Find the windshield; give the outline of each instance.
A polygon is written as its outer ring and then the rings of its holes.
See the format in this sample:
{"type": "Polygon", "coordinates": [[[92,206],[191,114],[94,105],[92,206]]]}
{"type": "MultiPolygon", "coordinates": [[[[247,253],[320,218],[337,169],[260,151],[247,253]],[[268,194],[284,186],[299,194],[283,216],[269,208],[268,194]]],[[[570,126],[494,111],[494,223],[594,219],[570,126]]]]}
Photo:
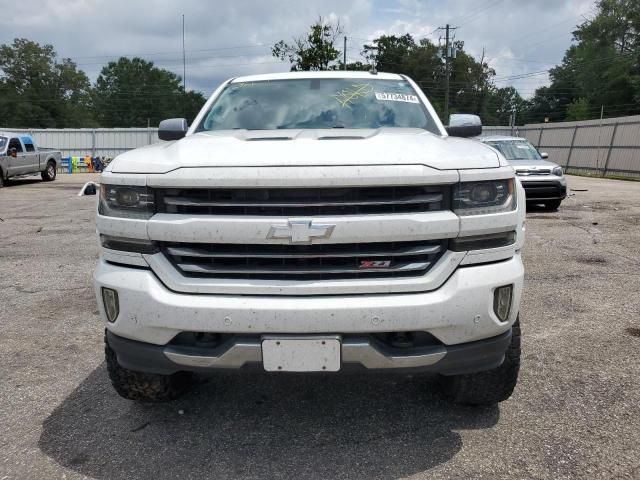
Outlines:
{"type": "Polygon", "coordinates": [[[542,159],[535,147],[525,140],[507,140],[503,141],[490,141],[486,143],[495,148],[502,153],[507,160],[542,160],[542,159]]]}
{"type": "Polygon", "coordinates": [[[402,80],[352,79],[301,79],[232,83],[228,85],[207,112],[197,131],[242,129],[255,130],[347,128],[377,128],[384,127],[419,128],[440,134],[437,126],[409,83],[402,80]]]}

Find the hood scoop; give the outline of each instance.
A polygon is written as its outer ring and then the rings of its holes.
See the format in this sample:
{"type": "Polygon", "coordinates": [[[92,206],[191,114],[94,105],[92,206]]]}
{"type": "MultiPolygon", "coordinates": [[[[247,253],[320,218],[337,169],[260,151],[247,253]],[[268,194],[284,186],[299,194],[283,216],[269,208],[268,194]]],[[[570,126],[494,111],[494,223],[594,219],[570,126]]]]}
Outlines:
{"type": "Polygon", "coordinates": [[[363,136],[349,135],[348,135],[328,135],[324,136],[321,136],[317,137],[317,140],[362,140],[368,137],[363,136]]]}
{"type": "Polygon", "coordinates": [[[246,138],[246,141],[281,141],[292,140],[293,138],[294,137],[284,136],[275,136],[273,137],[254,137],[246,138]]]}

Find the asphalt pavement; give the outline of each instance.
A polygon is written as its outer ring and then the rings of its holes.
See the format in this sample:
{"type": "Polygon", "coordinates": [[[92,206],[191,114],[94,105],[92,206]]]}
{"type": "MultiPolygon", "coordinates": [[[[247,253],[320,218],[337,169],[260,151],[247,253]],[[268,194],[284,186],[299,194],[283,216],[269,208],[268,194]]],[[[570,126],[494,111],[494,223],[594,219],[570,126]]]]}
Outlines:
{"type": "Polygon", "coordinates": [[[60,175],[54,183],[41,183],[37,178],[14,181],[0,193],[0,479],[82,478],[225,479],[291,478],[367,479],[640,478],[640,183],[569,176],[570,197],[553,213],[533,209],[527,214],[526,277],[522,307],[523,353],[521,376],[513,398],[493,408],[473,408],[450,405],[441,395],[433,379],[422,376],[229,374],[200,378],[193,391],[173,403],[141,406],[118,397],[109,384],[103,359],[103,331],[92,288],[92,271],[99,255],[95,234],[95,197],[76,197],[79,188],[92,175],[60,175]]]}

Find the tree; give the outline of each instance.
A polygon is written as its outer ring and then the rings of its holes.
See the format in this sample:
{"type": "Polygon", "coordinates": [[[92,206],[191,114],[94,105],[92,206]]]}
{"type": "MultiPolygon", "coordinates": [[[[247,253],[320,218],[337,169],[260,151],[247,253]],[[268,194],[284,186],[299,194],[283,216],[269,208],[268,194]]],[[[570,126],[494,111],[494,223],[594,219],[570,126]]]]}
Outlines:
{"type": "Polygon", "coordinates": [[[109,62],[102,70],[96,81],[94,96],[94,106],[101,125],[107,127],[143,127],[149,124],[155,126],[163,119],[173,117],[185,117],[191,121],[205,102],[204,96],[197,92],[184,92],[180,77],[169,71],[155,67],[152,63],[139,58],[130,59],[123,57],[116,62],[109,62]]]}
{"type": "Polygon", "coordinates": [[[517,123],[520,119],[520,115],[526,111],[528,104],[514,87],[496,88],[493,87],[489,89],[487,99],[484,106],[484,110],[481,114],[484,123],[488,125],[509,125],[511,116],[515,111],[517,123]]]}
{"type": "Polygon", "coordinates": [[[590,111],[590,106],[588,98],[579,98],[570,104],[567,108],[567,112],[566,121],[573,121],[586,120],[591,118],[590,111]]]}
{"type": "Polygon", "coordinates": [[[76,64],[69,59],[64,59],[59,64],[57,60],[57,55],[52,45],[42,45],[26,39],[15,39],[12,45],[0,45],[0,116],[5,126],[19,128],[90,126],[95,124],[91,110],[90,82],[85,73],[77,69],[76,64]]]}
{"type": "Polygon", "coordinates": [[[640,113],[640,3],[636,0],[600,0],[597,4],[597,12],[594,17],[583,22],[573,33],[576,43],[567,50],[561,64],[550,70],[551,85],[537,90],[532,102],[530,113],[533,120],[540,121],[546,116],[553,121],[581,118],[597,118],[600,114],[600,109],[602,105],[606,116],[616,116],[640,113]]]}
{"type": "MultiPolygon", "coordinates": [[[[363,46],[363,55],[381,71],[405,74],[413,78],[429,98],[434,107],[439,113],[443,111],[445,92],[444,88],[445,65],[440,52],[440,48],[427,39],[422,39],[417,43],[411,35],[407,34],[402,36],[384,35],[363,46]]],[[[486,111],[485,105],[491,93],[491,79],[496,73],[483,62],[479,62],[465,52],[463,43],[458,41],[455,45],[457,52],[456,59],[452,60],[450,79],[450,111],[455,112],[476,113],[481,114],[486,111]]]]}
{"type": "Polygon", "coordinates": [[[294,39],[293,44],[287,44],[282,40],[276,43],[272,48],[272,55],[277,58],[283,61],[289,61],[291,64],[291,71],[328,70],[332,62],[336,62],[341,55],[341,51],[336,48],[335,45],[338,38],[343,32],[339,22],[335,23],[325,23],[321,16],[316,23],[311,26],[306,38],[301,37],[294,39]]]}
{"type": "Polygon", "coordinates": [[[383,35],[377,38],[370,44],[363,45],[363,53],[368,60],[374,63],[376,67],[379,71],[390,72],[406,71],[407,63],[411,55],[417,46],[413,38],[409,33],[399,37],[394,35],[383,35]]]}

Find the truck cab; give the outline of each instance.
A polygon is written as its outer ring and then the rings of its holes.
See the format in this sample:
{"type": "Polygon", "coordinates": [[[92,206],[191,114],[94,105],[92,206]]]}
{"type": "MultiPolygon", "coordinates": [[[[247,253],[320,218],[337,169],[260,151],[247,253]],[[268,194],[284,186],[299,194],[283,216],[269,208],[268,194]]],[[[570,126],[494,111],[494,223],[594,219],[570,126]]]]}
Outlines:
{"type": "Polygon", "coordinates": [[[39,149],[31,135],[22,133],[0,132],[0,186],[2,186],[7,179],[14,177],[18,177],[37,173],[41,173],[42,179],[46,181],[51,181],[55,179],[56,175],[56,168],[60,163],[61,153],[53,150],[43,150],[39,149]]]}

